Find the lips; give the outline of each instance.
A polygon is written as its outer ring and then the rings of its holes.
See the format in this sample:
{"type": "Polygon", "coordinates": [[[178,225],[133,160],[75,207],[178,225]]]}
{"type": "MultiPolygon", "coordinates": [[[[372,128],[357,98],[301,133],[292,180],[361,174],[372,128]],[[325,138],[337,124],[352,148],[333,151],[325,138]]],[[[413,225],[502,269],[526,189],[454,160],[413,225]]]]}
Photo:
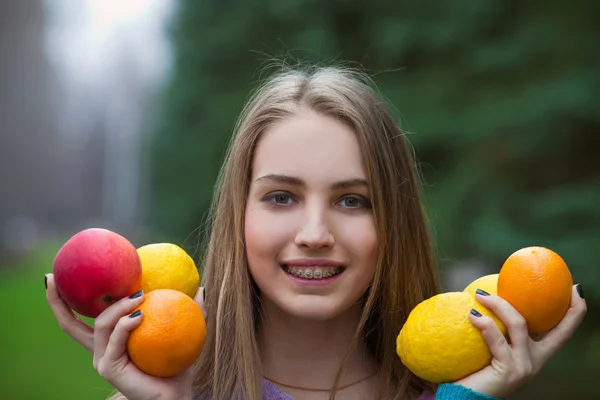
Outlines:
{"type": "Polygon", "coordinates": [[[317,266],[324,267],[343,267],[344,265],[343,263],[335,260],[329,259],[304,258],[299,258],[297,259],[288,259],[283,261],[282,264],[287,266],[304,267],[313,267],[317,266]]]}
{"type": "Polygon", "coordinates": [[[287,265],[283,264],[282,268],[286,273],[294,276],[300,278],[311,280],[313,279],[318,280],[330,278],[340,274],[344,271],[344,267],[338,266],[333,266],[313,265],[309,266],[287,265]]]}

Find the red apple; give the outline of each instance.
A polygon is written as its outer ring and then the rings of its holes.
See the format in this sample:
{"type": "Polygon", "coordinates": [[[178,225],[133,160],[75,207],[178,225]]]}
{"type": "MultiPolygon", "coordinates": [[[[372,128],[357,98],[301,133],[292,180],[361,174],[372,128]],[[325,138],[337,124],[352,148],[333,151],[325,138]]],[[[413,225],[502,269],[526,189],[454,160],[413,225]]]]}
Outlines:
{"type": "Polygon", "coordinates": [[[71,309],[86,317],[96,318],[102,311],[115,302],[140,290],[142,274],[142,264],[135,247],[124,237],[114,232],[99,228],[91,228],[82,231],[71,237],[59,250],[54,261],[53,270],[56,286],[62,298],[71,309]]]}

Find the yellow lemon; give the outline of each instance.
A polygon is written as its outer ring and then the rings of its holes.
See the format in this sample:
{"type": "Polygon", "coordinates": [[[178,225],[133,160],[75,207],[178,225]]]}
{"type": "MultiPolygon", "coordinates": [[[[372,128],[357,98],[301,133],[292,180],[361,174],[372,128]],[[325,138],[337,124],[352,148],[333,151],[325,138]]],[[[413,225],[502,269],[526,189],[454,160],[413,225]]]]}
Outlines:
{"type": "Polygon", "coordinates": [[[478,288],[483,290],[492,295],[497,295],[497,291],[498,281],[499,274],[490,274],[492,275],[487,275],[479,278],[474,281],[467,286],[463,291],[475,295],[475,293],[478,288]]]}
{"type": "Polygon", "coordinates": [[[160,289],[173,289],[184,293],[193,298],[197,291],[200,283],[200,278],[198,270],[192,258],[180,247],[176,245],[168,243],[156,243],[146,245],[137,249],[142,265],[142,277],[141,288],[147,293],[153,290],[160,289]]]}
{"type": "Polygon", "coordinates": [[[404,365],[416,375],[430,382],[439,383],[453,382],[463,378],[485,367],[491,362],[492,356],[488,346],[480,332],[469,320],[470,309],[475,309],[484,315],[491,317],[504,335],[506,335],[506,328],[494,314],[475,300],[475,297],[465,292],[450,292],[436,295],[420,303],[413,309],[397,338],[397,353],[404,365]]]}

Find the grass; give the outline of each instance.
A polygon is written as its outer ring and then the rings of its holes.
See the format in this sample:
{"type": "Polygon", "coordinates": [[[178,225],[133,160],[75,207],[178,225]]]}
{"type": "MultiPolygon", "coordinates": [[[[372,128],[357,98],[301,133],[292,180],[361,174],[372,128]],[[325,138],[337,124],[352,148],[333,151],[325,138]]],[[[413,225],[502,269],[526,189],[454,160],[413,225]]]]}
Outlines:
{"type": "Polygon", "coordinates": [[[0,313],[2,320],[0,327],[0,341],[2,349],[0,359],[0,397],[13,400],[30,400],[34,399],[61,400],[79,399],[100,400],[106,399],[113,391],[112,387],[99,376],[92,367],[92,355],[60,329],[46,301],[43,279],[44,274],[51,271],[53,258],[61,245],[49,245],[31,255],[26,261],[0,270],[0,313]]]}

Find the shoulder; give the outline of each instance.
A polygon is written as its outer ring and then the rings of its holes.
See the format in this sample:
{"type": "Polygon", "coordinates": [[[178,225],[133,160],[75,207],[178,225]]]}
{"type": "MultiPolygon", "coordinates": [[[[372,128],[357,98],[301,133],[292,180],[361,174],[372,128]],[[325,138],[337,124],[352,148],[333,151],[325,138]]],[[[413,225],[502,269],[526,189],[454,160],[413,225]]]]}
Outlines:
{"type": "MultiPolygon", "coordinates": [[[[286,394],[280,390],[273,384],[263,379],[262,386],[263,395],[262,396],[263,400],[295,400],[290,396],[286,394]]],[[[211,394],[206,391],[201,391],[203,392],[196,393],[193,400],[212,400],[211,394]]]]}
{"type": "Polygon", "coordinates": [[[193,400],[212,400],[212,396],[211,395],[208,391],[204,390],[200,390],[202,391],[196,392],[194,393],[193,400]]]}
{"type": "Polygon", "coordinates": [[[294,400],[292,397],[279,390],[275,385],[268,381],[263,379],[263,400],[294,400]]]}

